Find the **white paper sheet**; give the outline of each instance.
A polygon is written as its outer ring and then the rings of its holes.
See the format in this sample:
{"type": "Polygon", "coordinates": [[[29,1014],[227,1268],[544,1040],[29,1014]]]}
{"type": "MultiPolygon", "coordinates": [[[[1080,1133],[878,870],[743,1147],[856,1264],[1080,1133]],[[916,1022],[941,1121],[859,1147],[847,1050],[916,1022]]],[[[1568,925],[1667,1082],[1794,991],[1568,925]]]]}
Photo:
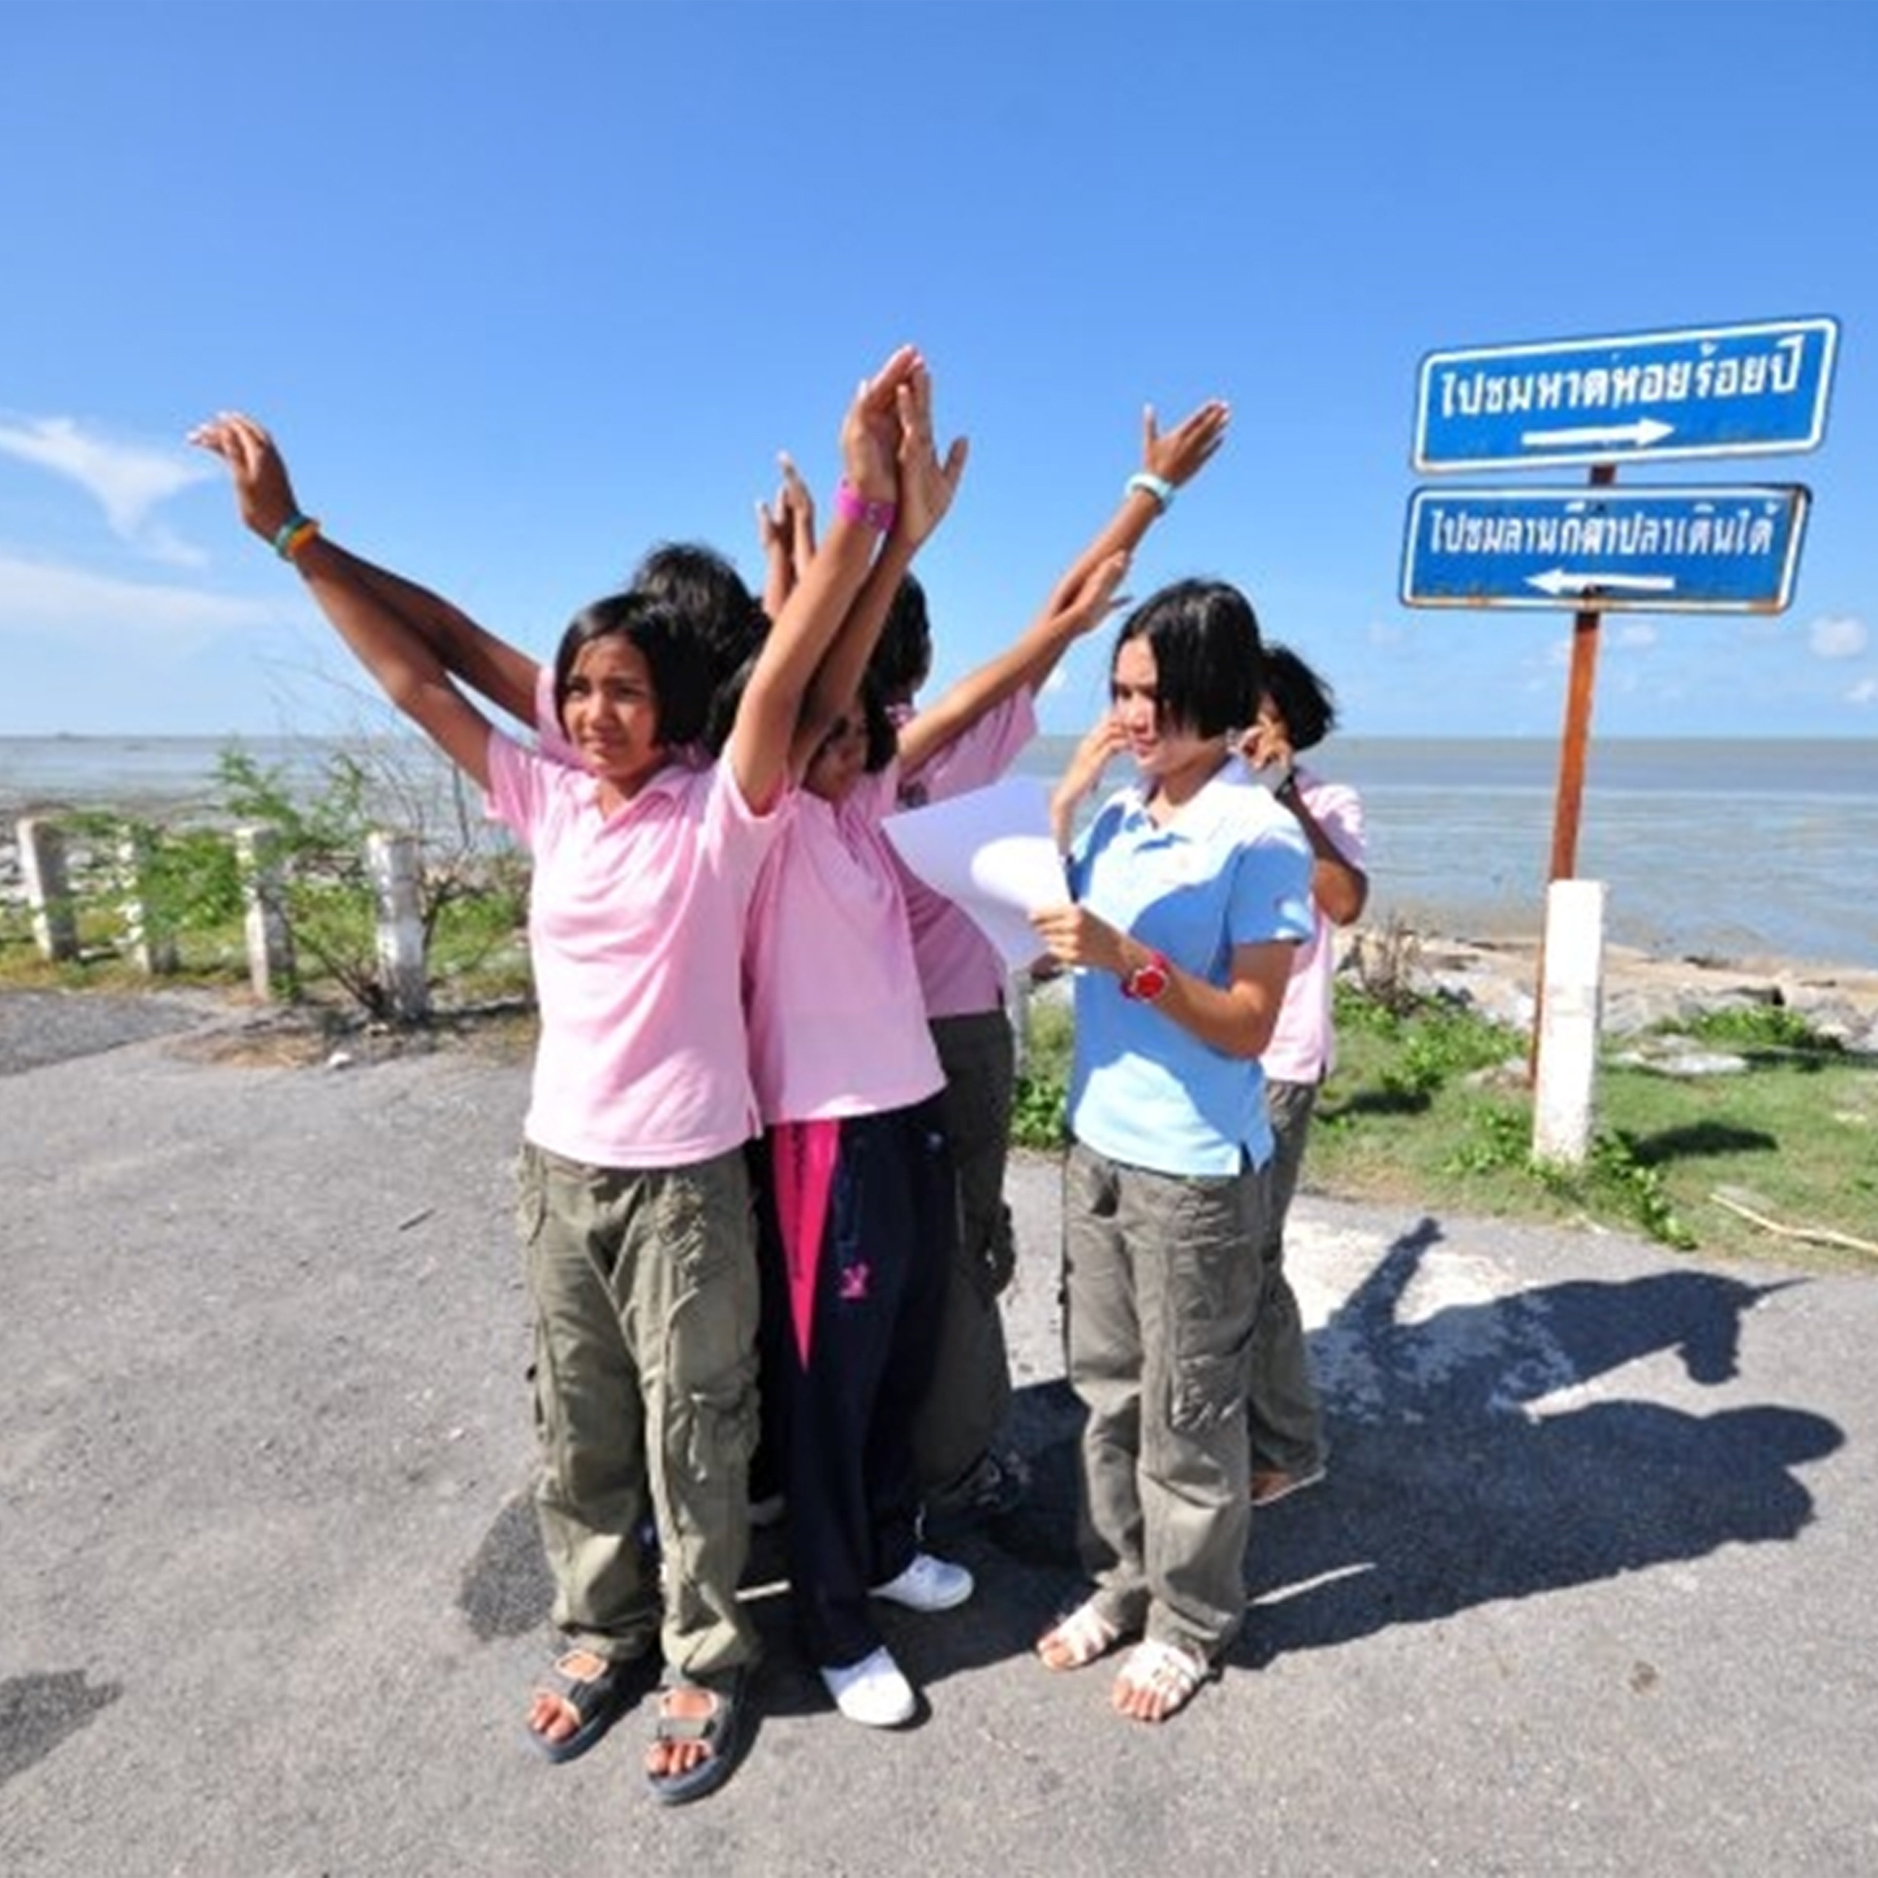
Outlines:
{"type": "Polygon", "coordinates": [[[908,868],[925,883],[960,906],[983,931],[1011,971],[1027,967],[1044,953],[1026,915],[1040,908],[1064,903],[1069,894],[1050,826],[1047,783],[1035,778],[1012,776],[978,790],[888,817],[881,825],[908,868]]]}

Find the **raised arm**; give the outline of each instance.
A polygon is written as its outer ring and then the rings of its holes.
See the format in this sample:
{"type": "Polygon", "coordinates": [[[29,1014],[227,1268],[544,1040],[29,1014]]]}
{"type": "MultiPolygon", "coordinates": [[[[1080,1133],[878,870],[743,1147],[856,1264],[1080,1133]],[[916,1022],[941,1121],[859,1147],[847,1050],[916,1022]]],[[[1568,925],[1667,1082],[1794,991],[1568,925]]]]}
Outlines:
{"type": "Polygon", "coordinates": [[[1174,492],[1198,473],[1223,441],[1230,413],[1223,401],[1209,400],[1163,436],[1151,407],[1144,411],[1142,467],[1129,481],[1119,507],[1059,578],[1041,614],[1007,652],[978,669],[901,729],[898,747],[905,772],[917,770],[1020,687],[1039,691],[1073,642],[1107,616],[1133,550],[1172,501],[1174,492]]]}
{"type": "Polygon", "coordinates": [[[874,556],[880,540],[878,517],[903,501],[896,453],[902,400],[915,377],[924,378],[924,367],[914,348],[902,346],[873,378],[863,381],[843,423],[841,442],[845,490],[836,517],[767,635],[741,699],[725,751],[746,801],[761,811],[773,804],[792,762],[806,700],[834,641],[886,553],[874,556]]]}
{"type": "MultiPolygon", "coordinates": [[[[885,422],[877,406],[867,414],[868,446],[873,453],[891,452],[898,470],[898,502],[887,540],[815,673],[795,728],[789,759],[792,772],[801,774],[832,723],[854,700],[896,593],[920,546],[935,530],[951,505],[968,457],[967,440],[954,439],[942,463],[934,447],[931,376],[921,364],[897,389],[894,418],[885,422]]],[[[814,575],[834,538],[833,533],[810,565],[814,575]]]]}
{"type": "Polygon", "coordinates": [[[1076,814],[1098,785],[1109,760],[1126,745],[1126,732],[1112,711],[1105,711],[1079,744],[1052,793],[1050,807],[1053,836],[1060,853],[1067,856],[1071,850],[1076,814]]]}
{"type": "Polygon", "coordinates": [[[1053,604],[1081,585],[1094,566],[1118,552],[1132,555],[1156,520],[1171,506],[1175,492],[1193,478],[1223,443],[1230,416],[1229,407],[1219,399],[1205,401],[1170,431],[1161,433],[1152,406],[1143,409],[1142,466],[1128,481],[1119,507],[1068,567],[1052,596],[1053,604]]]}
{"type": "Polygon", "coordinates": [[[451,682],[444,665],[422,631],[395,601],[398,585],[360,577],[361,562],[326,539],[315,524],[304,523],[283,460],[268,433],[250,417],[227,412],[190,433],[190,441],[220,457],[229,467],[243,522],[290,560],[314,599],[396,708],[412,719],[474,782],[487,786],[489,723],[451,682]]]}
{"type": "Polygon", "coordinates": [[[1240,755],[1255,769],[1279,768],[1284,778],[1272,788],[1275,799],[1293,815],[1310,846],[1312,857],[1311,896],[1332,924],[1341,927],[1352,925],[1361,915],[1367,903],[1369,882],[1366,870],[1344,853],[1332,831],[1318,820],[1295,782],[1297,757],[1281,715],[1262,709],[1255,725],[1241,738],[1240,755]]]}
{"type": "Polygon", "coordinates": [[[413,581],[365,561],[332,543],[328,545],[425,639],[447,671],[519,723],[534,728],[541,662],[480,625],[452,602],[413,581]]]}
{"type": "Polygon", "coordinates": [[[1034,684],[1032,675],[1040,666],[1046,673],[1059,661],[1069,644],[1108,617],[1128,564],[1126,553],[1119,552],[1093,565],[1078,585],[1067,591],[1060,585],[1041,614],[1006,651],[969,674],[900,728],[898,743],[903,770],[910,774],[941,751],[1022,686],[1034,684]]]}
{"type": "Polygon", "coordinates": [[[782,481],[773,505],[759,500],[756,505],[758,537],[765,564],[763,607],[770,620],[778,618],[791,592],[802,578],[815,552],[814,498],[787,452],[779,454],[782,481]]]}

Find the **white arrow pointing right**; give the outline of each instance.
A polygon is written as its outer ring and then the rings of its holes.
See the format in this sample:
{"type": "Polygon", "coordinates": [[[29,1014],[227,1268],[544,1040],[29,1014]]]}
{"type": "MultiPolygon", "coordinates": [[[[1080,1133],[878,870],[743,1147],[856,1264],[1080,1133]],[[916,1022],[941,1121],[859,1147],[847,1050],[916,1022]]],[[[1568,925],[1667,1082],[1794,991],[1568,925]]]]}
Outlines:
{"type": "Polygon", "coordinates": [[[1594,447],[1609,445],[1626,445],[1640,449],[1646,448],[1674,434],[1674,427],[1657,419],[1642,419],[1624,426],[1584,427],[1522,432],[1522,445],[1529,448],[1594,447]]]}

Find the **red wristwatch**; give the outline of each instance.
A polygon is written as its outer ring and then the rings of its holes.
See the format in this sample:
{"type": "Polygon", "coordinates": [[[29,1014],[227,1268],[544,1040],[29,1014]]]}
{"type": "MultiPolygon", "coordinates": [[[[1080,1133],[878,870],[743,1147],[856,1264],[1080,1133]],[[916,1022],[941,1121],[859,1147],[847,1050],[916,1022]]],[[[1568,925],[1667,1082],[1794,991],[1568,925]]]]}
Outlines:
{"type": "Polygon", "coordinates": [[[1120,985],[1121,994],[1127,999],[1150,1003],[1156,1002],[1165,992],[1169,984],[1170,964],[1166,957],[1158,951],[1150,951],[1147,960],[1124,976],[1120,985]]]}

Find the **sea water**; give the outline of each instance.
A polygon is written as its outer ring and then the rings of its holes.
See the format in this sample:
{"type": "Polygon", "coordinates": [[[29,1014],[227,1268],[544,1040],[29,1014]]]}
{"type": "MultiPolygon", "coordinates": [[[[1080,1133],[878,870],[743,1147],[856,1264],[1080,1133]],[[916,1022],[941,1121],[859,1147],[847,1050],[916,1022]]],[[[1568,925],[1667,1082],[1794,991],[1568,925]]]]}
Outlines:
{"type": "MultiPolygon", "coordinates": [[[[1878,968],[1878,739],[1593,739],[1586,755],[1574,873],[1608,884],[1608,937],[1665,956],[1789,959],[1878,968]]],[[[1550,739],[1332,739],[1309,759],[1313,768],[1360,791],[1367,816],[1372,923],[1393,917],[1450,936],[1529,936],[1541,928],[1559,798],[1559,745],[1550,739]]],[[[20,815],[96,807],[160,817],[213,814],[218,800],[217,768],[231,738],[0,738],[0,843],[20,815]]],[[[397,780],[396,794],[430,799],[437,827],[458,825],[462,801],[447,765],[419,740],[393,737],[372,744],[373,769],[397,780]]],[[[291,790],[316,791],[333,758],[357,742],[312,738],[249,738],[237,747],[291,790]]],[[[1018,761],[1022,772],[1053,779],[1076,747],[1075,737],[1039,737],[1018,761]]],[[[1127,781],[1128,765],[1112,763],[1107,784],[1127,781]]]]}
{"type": "MultiPolygon", "coordinates": [[[[1594,739],[1586,752],[1573,875],[1607,883],[1607,937],[1665,957],[1779,958],[1878,967],[1878,740],[1594,739]]],[[[1365,809],[1371,896],[1366,922],[1397,916],[1418,929],[1460,937],[1530,936],[1541,930],[1560,798],[1560,746],[1547,739],[1333,739],[1307,757],[1307,766],[1360,792],[1365,809]]],[[[1059,774],[1077,740],[1038,738],[1019,762],[1041,777],[1059,774]]],[[[1128,766],[1117,762],[1105,782],[1125,783],[1128,766]]]]}

